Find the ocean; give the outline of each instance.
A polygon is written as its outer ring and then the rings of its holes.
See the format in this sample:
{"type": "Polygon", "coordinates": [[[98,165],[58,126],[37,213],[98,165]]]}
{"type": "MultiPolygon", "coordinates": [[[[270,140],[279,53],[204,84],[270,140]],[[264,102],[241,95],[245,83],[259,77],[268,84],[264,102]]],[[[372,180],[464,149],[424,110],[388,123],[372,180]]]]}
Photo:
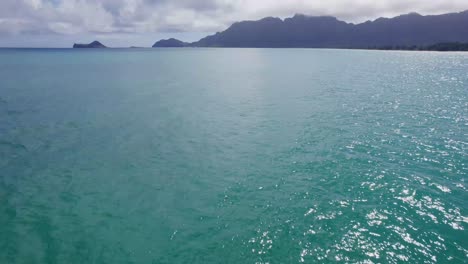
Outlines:
{"type": "Polygon", "coordinates": [[[400,263],[468,263],[468,53],[455,53],[298,49],[250,49],[171,48],[167,49],[116,49],[94,50],[52,49],[0,49],[0,263],[400,263]]]}

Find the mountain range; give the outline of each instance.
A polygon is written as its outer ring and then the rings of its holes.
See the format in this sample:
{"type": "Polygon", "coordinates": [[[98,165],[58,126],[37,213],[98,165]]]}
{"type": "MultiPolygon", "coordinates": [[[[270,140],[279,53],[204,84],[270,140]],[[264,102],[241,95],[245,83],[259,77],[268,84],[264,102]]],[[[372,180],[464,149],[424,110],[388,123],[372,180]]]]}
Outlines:
{"type": "Polygon", "coordinates": [[[152,47],[257,47],[280,48],[377,48],[401,46],[407,47],[412,46],[427,46],[439,43],[454,43],[459,42],[468,43],[468,11],[438,15],[430,15],[424,16],[417,13],[411,13],[391,18],[379,18],[373,21],[368,21],[358,24],[348,23],[331,16],[309,16],[298,14],[290,18],[283,19],[270,17],[255,21],[246,21],[234,23],[226,30],[204,38],[192,43],[188,43],[175,39],[161,40],[155,43],[152,47]]]}

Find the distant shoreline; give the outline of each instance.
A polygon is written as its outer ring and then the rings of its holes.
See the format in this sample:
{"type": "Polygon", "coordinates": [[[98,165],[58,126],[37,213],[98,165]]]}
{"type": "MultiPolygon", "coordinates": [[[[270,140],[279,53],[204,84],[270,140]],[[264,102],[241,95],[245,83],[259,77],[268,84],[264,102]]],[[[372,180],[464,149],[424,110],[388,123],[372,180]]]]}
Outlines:
{"type": "MultiPolygon", "coordinates": [[[[445,52],[467,52],[468,48],[463,49],[442,47],[441,48],[405,47],[393,47],[359,48],[346,48],[318,47],[159,47],[155,48],[151,47],[117,47],[97,48],[99,49],[91,48],[87,48],[81,49],[66,47],[0,47],[0,50],[12,49],[21,50],[40,50],[38,49],[47,50],[79,50],[83,51],[90,50],[94,51],[99,50],[99,51],[112,50],[139,50],[143,49],[150,50],[178,49],[307,49],[314,50],[312,49],[321,50],[351,50],[374,51],[409,51],[416,52],[420,51],[445,52]]],[[[468,46],[468,44],[464,45],[468,46]]]]}

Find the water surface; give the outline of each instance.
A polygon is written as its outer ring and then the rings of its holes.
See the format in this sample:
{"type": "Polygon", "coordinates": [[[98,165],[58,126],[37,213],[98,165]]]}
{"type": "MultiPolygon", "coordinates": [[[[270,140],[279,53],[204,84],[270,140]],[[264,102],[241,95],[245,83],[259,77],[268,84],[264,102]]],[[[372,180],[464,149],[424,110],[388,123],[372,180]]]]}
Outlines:
{"type": "Polygon", "coordinates": [[[468,155],[468,55],[463,53],[401,52],[297,49],[201,49],[68,50],[0,50],[0,263],[325,263],[338,261],[344,263],[463,263],[468,261],[468,193],[467,189],[468,155]]]}

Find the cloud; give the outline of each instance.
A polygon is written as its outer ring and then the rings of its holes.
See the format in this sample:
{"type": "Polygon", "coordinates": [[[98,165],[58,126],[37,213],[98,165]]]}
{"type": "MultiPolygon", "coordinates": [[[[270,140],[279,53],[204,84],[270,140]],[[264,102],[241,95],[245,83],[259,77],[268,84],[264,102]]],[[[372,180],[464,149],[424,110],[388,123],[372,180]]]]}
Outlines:
{"type": "Polygon", "coordinates": [[[287,17],[297,13],[312,15],[332,15],[349,22],[359,22],[383,16],[393,16],[414,11],[424,14],[434,14],[468,10],[468,1],[462,0],[336,0],[324,1],[320,0],[0,0],[0,35],[41,35],[45,34],[72,35],[86,34],[90,35],[123,34],[146,34],[180,32],[213,32],[222,30],[235,21],[251,19],[257,19],[267,16],[287,17]]]}

